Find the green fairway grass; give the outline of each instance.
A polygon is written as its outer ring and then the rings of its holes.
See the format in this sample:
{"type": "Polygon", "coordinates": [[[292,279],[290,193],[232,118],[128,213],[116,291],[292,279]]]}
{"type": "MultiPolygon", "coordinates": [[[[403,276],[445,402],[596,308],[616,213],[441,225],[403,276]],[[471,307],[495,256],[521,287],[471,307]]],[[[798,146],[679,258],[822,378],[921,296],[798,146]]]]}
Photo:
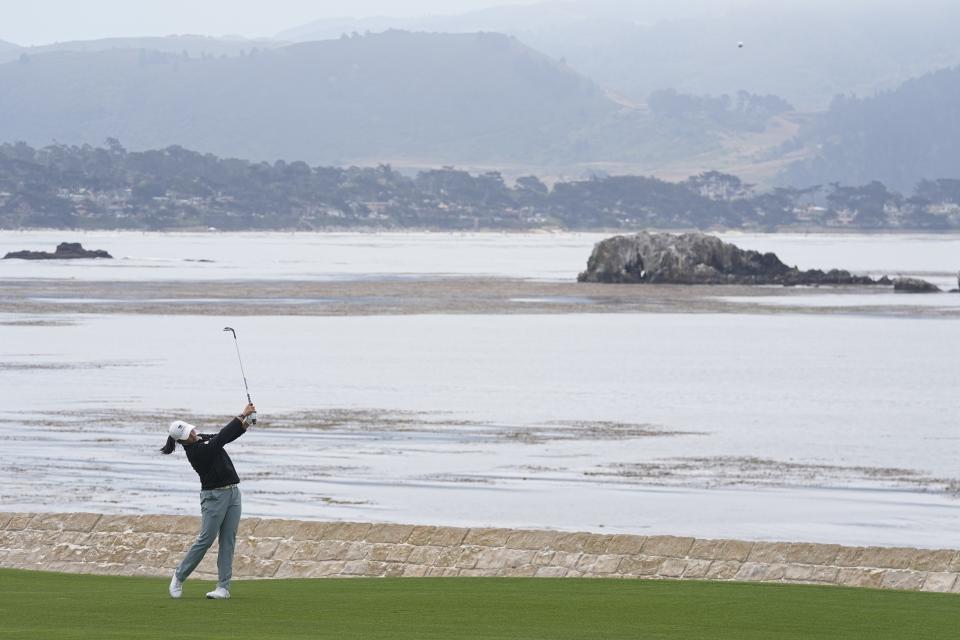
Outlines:
{"type": "Polygon", "coordinates": [[[453,578],[285,580],[235,582],[230,601],[208,601],[203,595],[215,585],[209,582],[186,581],[182,600],[172,600],[167,594],[168,579],[94,576],[0,570],[0,638],[59,639],[229,638],[234,640],[274,638],[459,639],[538,639],[629,638],[724,639],[817,638],[858,639],[951,638],[960,635],[960,596],[952,595],[785,585],[630,580],[453,578]]]}

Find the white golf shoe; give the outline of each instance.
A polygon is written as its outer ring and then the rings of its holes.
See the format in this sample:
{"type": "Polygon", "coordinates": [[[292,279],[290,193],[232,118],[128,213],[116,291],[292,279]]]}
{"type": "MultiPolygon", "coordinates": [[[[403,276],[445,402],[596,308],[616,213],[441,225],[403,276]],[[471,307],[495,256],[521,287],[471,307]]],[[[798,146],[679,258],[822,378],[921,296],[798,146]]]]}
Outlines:
{"type": "Polygon", "coordinates": [[[178,579],[175,572],[169,585],[169,593],[172,598],[177,599],[182,596],[182,591],[183,583],[178,579]]]}
{"type": "Polygon", "coordinates": [[[230,592],[226,589],[222,587],[217,587],[215,590],[207,593],[206,596],[207,599],[226,599],[230,598],[230,592]]]}

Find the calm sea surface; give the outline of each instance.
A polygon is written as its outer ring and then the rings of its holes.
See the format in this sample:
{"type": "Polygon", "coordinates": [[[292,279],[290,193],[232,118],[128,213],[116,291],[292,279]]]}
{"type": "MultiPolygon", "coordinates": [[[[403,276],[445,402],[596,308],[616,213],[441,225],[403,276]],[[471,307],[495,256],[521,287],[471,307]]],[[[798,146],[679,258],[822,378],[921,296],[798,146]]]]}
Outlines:
{"type": "MultiPolygon", "coordinates": [[[[60,241],[82,242],[86,249],[107,249],[117,260],[107,261],[37,262],[15,261],[0,264],[0,276],[7,278],[67,278],[92,280],[335,279],[438,275],[458,275],[508,277],[548,280],[571,280],[584,269],[593,244],[612,234],[583,233],[484,234],[400,233],[367,234],[349,233],[181,233],[169,234],[118,232],[0,231],[0,254],[23,249],[52,251],[60,241]]],[[[776,252],[785,263],[803,268],[841,268],[863,273],[926,274],[954,287],[960,264],[960,235],[894,235],[760,234],[728,233],[720,236],[742,248],[776,252]]]]}

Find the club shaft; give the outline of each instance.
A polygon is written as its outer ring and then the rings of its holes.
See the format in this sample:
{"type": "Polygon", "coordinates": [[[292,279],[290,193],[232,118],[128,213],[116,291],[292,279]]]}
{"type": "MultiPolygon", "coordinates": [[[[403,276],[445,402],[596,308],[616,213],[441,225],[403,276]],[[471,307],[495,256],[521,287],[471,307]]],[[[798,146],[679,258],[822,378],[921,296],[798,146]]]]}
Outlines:
{"type": "Polygon", "coordinates": [[[239,350],[238,341],[234,332],[235,345],[242,376],[244,383],[248,401],[250,403],[252,403],[246,378],[239,350]]]}

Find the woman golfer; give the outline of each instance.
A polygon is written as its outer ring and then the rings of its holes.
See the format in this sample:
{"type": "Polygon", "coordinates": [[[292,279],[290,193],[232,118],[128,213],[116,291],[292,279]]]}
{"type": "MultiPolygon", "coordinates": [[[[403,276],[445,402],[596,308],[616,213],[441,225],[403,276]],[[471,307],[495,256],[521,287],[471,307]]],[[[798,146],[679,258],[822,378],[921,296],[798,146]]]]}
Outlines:
{"type": "Polygon", "coordinates": [[[196,568],[215,539],[219,537],[218,570],[218,581],[216,589],[206,594],[209,599],[226,599],[230,597],[230,585],[236,536],[241,514],[241,497],[238,477],[231,460],[224,449],[225,445],[237,439],[247,430],[247,417],[256,411],[255,406],[251,403],[246,406],[241,414],[232,420],[215,435],[199,434],[194,426],[182,421],[172,422],[166,444],[161,449],[162,454],[169,454],[174,451],[177,441],[182,445],[191,465],[201,478],[201,505],[202,519],[200,534],[174,573],[169,586],[169,593],[172,598],[181,598],[183,583],[196,568]]]}

